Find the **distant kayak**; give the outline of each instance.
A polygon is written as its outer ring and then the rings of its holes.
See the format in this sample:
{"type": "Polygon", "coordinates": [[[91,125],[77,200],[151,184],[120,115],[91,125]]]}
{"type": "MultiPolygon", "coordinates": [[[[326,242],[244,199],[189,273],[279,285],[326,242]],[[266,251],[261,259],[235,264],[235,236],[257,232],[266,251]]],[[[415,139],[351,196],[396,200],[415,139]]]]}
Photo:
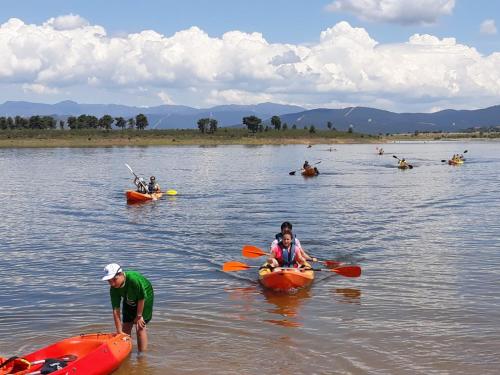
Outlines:
{"type": "Polygon", "coordinates": [[[401,169],[405,170],[406,169],[411,168],[407,165],[398,165],[398,168],[401,169]]]}
{"type": "Polygon", "coordinates": [[[304,176],[308,177],[317,176],[319,173],[318,169],[314,167],[309,167],[307,168],[302,170],[301,174],[304,176]]]}
{"type": "Polygon", "coordinates": [[[163,192],[148,194],[141,193],[134,190],[127,190],[126,193],[127,202],[130,203],[138,203],[143,202],[160,199],[163,195],[163,192]]]}
{"type": "Polygon", "coordinates": [[[448,164],[451,165],[459,165],[464,164],[464,160],[462,160],[450,159],[449,161],[448,159],[448,164]]]}
{"type": "Polygon", "coordinates": [[[310,269],[306,270],[298,268],[277,268],[272,271],[268,268],[261,268],[259,271],[259,281],[265,288],[276,291],[288,291],[305,287],[311,284],[314,279],[314,271],[310,269]]]}
{"type": "Polygon", "coordinates": [[[118,368],[131,352],[132,344],[130,336],[123,334],[96,333],[77,336],[65,339],[19,358],[9,360],[0,361],[4,366],[0,367],[0,374],[11,374],[20,375],[47,373],[47,367],[49,370],[58,369],[49,373],[53,375],[71,374],[100,375],[108,375],[118,368]]]}

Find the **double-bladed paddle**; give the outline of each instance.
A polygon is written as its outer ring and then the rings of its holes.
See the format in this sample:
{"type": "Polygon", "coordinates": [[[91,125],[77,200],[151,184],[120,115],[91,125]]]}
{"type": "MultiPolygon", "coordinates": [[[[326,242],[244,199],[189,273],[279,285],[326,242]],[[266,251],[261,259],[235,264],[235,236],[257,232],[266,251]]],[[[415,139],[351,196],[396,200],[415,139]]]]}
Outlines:
{"type": "MultiPolygon", "coordinates": [[[[242,254],[244,257],[251,258],[255,258],[267,255],[272,255],[270,254],[265,252],[261,249],[255,246],[251,245],[244,245],[242,249],[242,254]]],[[[330,260],[323,259],[310,255],[311,257],[315,258],[319,261],[326,265],[329,268],[335,268],[340,266],[341,262],[330,260]]]]}
{"type": "MultiPolygon", "coordinates": [[[[399,159],[396,155],[393,155],[393,158],[395,158],[399,161],[401,162],[403,160],[399,159]]],[[[407,163],[408,168],[411,169],[414,167],[412,165],[407,163]]]]}
{"type": "MultiPolygon", "coordinates": [[[[296,172],[299,171],[303,170],[303,168],[289,172],[289,175],[295,175],[296,172]]],[[[323,161],[319,161],[317,162],[312,164],[312,165],[316,165],[321,163],[323,161]]]]}
{"type": "MultiPolygon", "coordinates": [[[[319,272],[333,272],[345,277],[359,277],[361,274],[361,267],[354,265],[349,266],[342,266],[335,268],[320,269],[310,268],[296,268],[299,270],[311,270],[319,272]]],[[[222,269],[225,272],[231,272],[238,271],[247,270],[251,268],[259,268],[262,266],[256,266],[248,265],[244,263],[235,261],[229,261],[224,263],[222,269]]]]}

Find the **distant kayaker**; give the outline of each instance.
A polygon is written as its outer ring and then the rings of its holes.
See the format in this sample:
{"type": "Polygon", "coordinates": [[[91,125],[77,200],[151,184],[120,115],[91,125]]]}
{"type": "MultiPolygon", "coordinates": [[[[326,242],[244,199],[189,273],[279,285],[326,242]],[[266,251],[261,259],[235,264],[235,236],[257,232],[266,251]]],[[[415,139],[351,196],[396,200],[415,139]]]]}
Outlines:
{"type": "Polygon", "coordinates": [[[303,165],[303,169],[305,170],[311,167],[308,162],[309,161],[305,161],[303,165]]]}
{"type": "Polygon", "coordinates": [[[152,317],[154,296],[152,283],[138,272],[130,270],[124,271],[117,263],[110,263],[104,269],[105,273],[101,280],[108,281],[110,288],[110,294],[114,321],[117,333],[124,333],[131,335],[133,325],[136,326],[138,350],[141,352],[147,350],[148,342],[146,326],[152,317]],[[120,309],[122,306],[122,319],[120,316],[120,309]]]}
{"type": "Polygon", "coordinates": [[[137,175],[134,180],[134,184],[136,185],[137,189],[138,192],[141,193],[146,194],[148,191],[148,187],[142,177],[138,178],[137,175]]]}
{"type": "MultiPolygon", "coordinates": [[[[275,239],[272,242],[270,248],[271,252],[274,247],[276,247],[281,241],[282,243],[283,235],[286,231],[288,231],[292,232],[292,225],[290,222],[286,221],[281,224],[281,232],[280,232],[275,235],[275,239]]],[[[317,260],[316,258],[309,256],[306,252],[302,247],[300,242],[298,238],[297,238],[295,234],[292,238],[293,243],[298,247],[302,249],[304,256],[306,260],[316,262],[317,260]]]]}
{"type": "Polygon", "coordinates": [[[150,181],[148,185],[148,191],[151,195],[151,193],[156,193],[161,191],[159,184],[156,181],[156,180],[155,176],[151,176],[150,179],[150,181]]]}
{"type": "Polygon", "coordinates": [[[408,164],[404,158],[400,160],[399,163],[399,167],[402,168],[407,168],[408,166],[408,164]]]}
{"type": "Polygon", "coordinates": [[[293,233],[288,229],[283,232],[282,241],[275,246],[271,250],[271,255],[267,261],[268,265],[274,268],[277,267],[296,267],[300,266],[305,267],[309,266],[306,260],[302,248],[296,244],[298,243],[292,241],[293,235],[293,233]]]}

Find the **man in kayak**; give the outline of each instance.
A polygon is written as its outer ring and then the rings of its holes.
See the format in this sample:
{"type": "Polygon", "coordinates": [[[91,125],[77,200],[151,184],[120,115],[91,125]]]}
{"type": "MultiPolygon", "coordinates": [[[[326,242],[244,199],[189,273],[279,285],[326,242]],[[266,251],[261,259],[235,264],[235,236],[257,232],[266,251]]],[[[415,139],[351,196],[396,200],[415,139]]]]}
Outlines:
{"type": "Polygon", "coordinates": [[[156,179],[155,176],[151,176],[150,179],[150,181],[148,185],[148,191],[150,194],[160,192],[160,187],[158,183],[156,183],[156,179]]]}
{"type": "Polygon", "coordinates": [[[124,333],[131,335],[133,325],[136,326],[138,350],[141,352],[147,350],[148,340],[146,326],[152,317],[153,305],[154,297],[153,288],[149,280],[138,272],[130,270],[124,271],[117,263],[110,263],[104,269],[105,273],[101,280],[108,281],[110,288],[110,294],[114,321],[117,333],[124,333]],[[122,320],[120,317],[120,310],[122,304],[122,320]]]}
{"type": "Polygon", "coordinates": [[[141,193],[146,194],[148,191],[148,187],[145,182],[143,178],[139,178],[136,176],[134,180],[134,184],[136,185],[137,189],[138,192],[141,193]]]}
{"type": "Polygon", "coordinates": [[[404,158],[400,160],[399,163],[399,167],[402,168],[407,168],[408,166],[408,164],[404,158]]]}
{"type": "Polygon", "coordinates": [[[278,267],[310,267],[305,258],[303,250],[297,243],[292,241],[293,234],[290,230],[286,229],[282,235],[282,240],[276,245],[271,249],[271,254],[267,261],[268,265],[273,268],[278,267]]]}
{"type": "MultiPolygon", "coordinates": [[[[272,249],[278,245],[282,241],[284,232],[288,231],[292,232],[292,225],[290,222],[286,221],[281,224],[281,232],[277,233],[275,236],[275,238],[271,244],[270,249],[272,252],[272,249]]],[[[293,243],[298,247],[302,249],[303,254],[306,260],[310,261],[317,262],[317,258],[309,256],[302,247],[300,242],[298,238],[294,235],[292,238],[293,243]]]]}

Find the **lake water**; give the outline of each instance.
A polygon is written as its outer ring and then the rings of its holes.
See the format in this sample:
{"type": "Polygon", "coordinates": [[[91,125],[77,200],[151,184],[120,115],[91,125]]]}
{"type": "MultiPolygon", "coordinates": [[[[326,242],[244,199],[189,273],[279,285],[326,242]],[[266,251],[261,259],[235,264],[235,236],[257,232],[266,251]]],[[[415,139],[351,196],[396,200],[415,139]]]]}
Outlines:
{"type": "Polygon", "coordinates": [[[0,192],[0,356],[19,355],[72,335],[114,330],[107,283],[100,280],[103,266],[112,261],[141,272],[155,285],[154,317],[150,325],[150,350],[143,355],[132,354],[116,374],[498,374],[500,366],[500,143],[387,143],[383,157],[376,154],[375,145],[335,145],[332,152],[327,145],[257,146],[173,147],[78,149],[0,149],[0,171],[4,188],[0,192]],[[258,266],[264,259],[243,259],[240,248],[247,243],[266,249],[284,220],[290,221],[306,250],[316,256],[360,264],[364,272],[360,278],[347,278],[321,271],[311,288],[289,296],[265,292],[258,284],[255,269],[227,274],[220,271],[223,262],[235,260],[258,266]],[[133,186],[126,162],[144,177],[155,174],[163,189],[176,189],[180,195],[141,205],[127,205],[123,192],[133,186]],[[304,161],[319,162],[320,176],[308,179],[287,173],[300,167],[304,161]],[[455,168],[440,161],[466,149],[467,163],[455,168]],[[398,170],[392,153],[414,164],[413,170],[398,170]]]}

